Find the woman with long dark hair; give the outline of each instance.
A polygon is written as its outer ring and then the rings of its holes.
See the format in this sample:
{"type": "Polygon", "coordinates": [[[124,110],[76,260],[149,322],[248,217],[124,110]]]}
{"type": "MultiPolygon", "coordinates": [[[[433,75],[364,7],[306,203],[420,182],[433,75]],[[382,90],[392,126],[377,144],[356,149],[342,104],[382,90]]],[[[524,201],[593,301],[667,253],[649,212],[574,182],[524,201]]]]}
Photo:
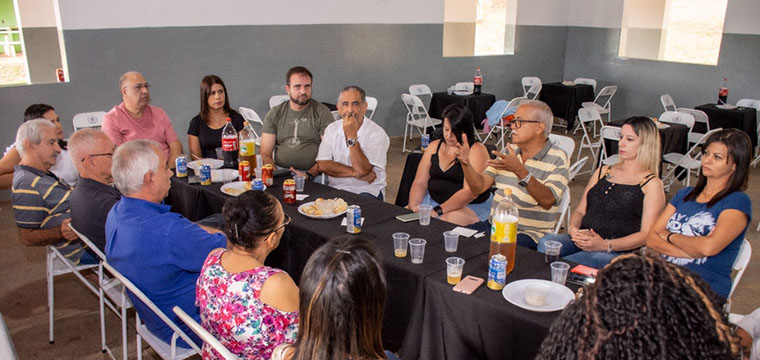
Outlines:
{"type": "Polygon", "coordinates": [[[464,178],[462,165],[457,158],[457,145],[467,141],[470,147],[469,156],[469,163],[480,174],[486,167],[486,162],[489,158],[488,151],[484,145],[475,141],[472,113],[466,108],[459,104],[451,104],[443,110],[443,135],[441,139],[432,141],[425,151],[419,165],[410,191],[408,208],[417,213],[420,204],[429,204],[435,207],[433,215],[443,220],[460,225],[467,225],[487,220],[490,212],[492,197],[491,192],[487,191],[477,196],[473,194],[464,178]]]}
{"type": "Polygon", "coordinates": [[[675,194],[668,205],[652,227],[647,240],[647,246],[661,253],[667,261],[686,267],[698,274],[708,283],[717,294],[726,299],[730,293],[732,265],[736,259],[752,214],[750,198],[743,191],[747,188],[749,167],[752,148],[749,136],[738,129],[726,129],[717,132],[708,137],[702,149],[701,170],[696,186],[683,188],[675,194]]]}
{"type": "MultiPolygon", "coordinates": [[[[298,288],[287,273],[264,265],[267,255],[277,247],[290,219],[284,212],[280,203],[274,196],[262,191],[248,191],[235,198],[228,199],[222,210],[225,222],[224,231],[228,240],[228,249],[214,249],[206,259],[197,282],[196,302],[199,307],[202,326],[231,351],[241,358],[250,359],[269,359],[275,347],[281,344],[294,342],[297,334],[298,322],[298,288]]],[[[211,347],[204,345],[203,359],[215,359],[222,358],[211,347]]]]}
{"type": "Polygon", "coordinates": [[[243,127],[244,119],[239,113],[231,108],[226,87],[222,79],[215,75],[207,75],[202,79],[200,87],[200,112],[191,120],[187,131],[188,143],[193,159],[208,158],[217,158],[215,148],[221,147],[222,130],[226,124],[226,118],[230,117],[235,130],[240,131],[243,127]]]}

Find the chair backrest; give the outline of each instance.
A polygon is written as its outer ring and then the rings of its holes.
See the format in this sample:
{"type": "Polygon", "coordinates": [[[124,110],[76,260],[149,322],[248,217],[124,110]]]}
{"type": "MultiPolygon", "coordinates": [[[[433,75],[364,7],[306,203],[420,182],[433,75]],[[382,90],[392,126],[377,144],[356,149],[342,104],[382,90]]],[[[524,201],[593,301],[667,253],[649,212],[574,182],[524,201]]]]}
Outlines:
{"type": "Polygon", "coordinates": [[[554,233],[558,234],[561,228],[562,224],[569,215],[570,201],[570,193],[569,188],[566,187],[564,191],[561,199],[559,205],[559,211],[560,215],[558,220],[555,226],[554,233]]]}
{"type": "Polygon", "coordinates": [[[575,146],[575,142],[573,138],[566,136],[555,134],[550,134],[549,139],[552,143],[567,153],[568,159],[574,152],[575,146]]]}
{"type": "Polygon", "coordinates": [[[190,316],[178,306],[174,306],[173,311],[181,320],[205,342],[211,346],[215,350],[226,360],[237,360],[240,358],[233,354],[217,339],[190,316]]]}
{"type": "Polygon", "coordinates": [[[574,178],[580,171],[586,163],[588,160],[588,156],[584,156],[584,157],[572,164],[569,169],[569,179],[571,182],[574,178]]]}
{"type": "Polygon", "coordinates": [[[335,111],[331,111],[331,113],[335,121],[336,121],[340,120],[340,116],[337,110],[333,110],[335,111]]]}
{"type": "Polygon", "coordinates": [[[417,96],[428,95],[428,96],[432,96],[432,92],[428,86],[429,85],[423,84],[415,84],[409,86],[409,94],[417,96]]]}
{"type": "Polygon", "coordinates": [[[417,96],[408,94],[402,94],[402,100],[406,106],[408,113],[407,118],[407,122],[422,119],[431,120],[428,114],[424,104],[421,99],[417,96]]]}
{"type": "Polygon", "coordinates": [[[173,321],[156,306],[141,290],[122,274],[105,261],[101,262],[105,269],[122,283],[129,292],[140,300],[144,304],[158,317],[168,326],[173,330],[175,335],[179,337],[189,345],[197,352],[200,354],[201,350],[185,332],[180,329],[174,321],[173,321]]]}
{"type": "Polygon", "coordinates": [[[604,125],[600,130],[601,135],[603,139],[606,139],[615,141],[619,141],[620,139],[621,128],[616,126],[604,125]]]}
{"type": "Polygon", "coordinates": [[[682,113],[689,114],[693,116],[696,123],[702,123],[706,124],[707,131],[710,131],[709,119],[707,114],[703,111],[695,109],[685,108],[678,108],[676,112],[682,113]]]}
{"type": "Polygon", "coordinates": [[[269,102],[270,109],[282,103],[290,100],[290,99],[289,95],[275,95],[270,97],[269,102]]]}
{"type": "Polygon", "coordinates": [[[760,100],[750,99],[742,99],[737,102],[737,106],[754,108],[758,111],[760,111],[760,100]]]}
{"type": "Polygon", "coordinates": [[[372,119],[376,110],[378,103],[378,102],[377,98],[369,96],[366,96],[367,107],[367,111],[369,115],[365,114],[366,118],[372,119]]]}
{"type": "Polygon", "coordinates": [[[597,83],[595,79],[585,78],[576,78],[573,82],[577,84],[582,84],[591,85],[593,90],[595,91],[595,90],[597,83]]]}
{"type": "Polygon", "coordinates": [[[71,223],[67,224],[71,230],[84,242],[86,246],[98,256],[102,261],[106,261],[106,257],[104,253],[88,238],[76,229],[75,229],[71,223]]]}
{"type": "Polygon", "coordinates": [[[457,91],[467,91],[471,92],[474,91],[474,83],[472,82],[456,82],[454,90],[457,91]]]}
{"type": "Polygon", "coordinates": [[[665,94],[660,97],[660,100],[664,109],[664,111],[677,111],[677,107],[675,105],[674,101],[670,95],[669,94],[665,94]]]}
{"type": "Polygon", "coordinates": [[[537,99],[542,87],[542,83],[539,77],[524,77],[521,79],[522,87],[524,92],[523,96],[533,100],[537,99]]]}
{"type": "Polygon", "coordinates": [[[583,107],[578,110],[578,116],[579,120],[583,123],[587,123],[595,121],[601,121],[601,116],[596,108],[590,107],[583,107]]]}
{"type": "Polygon", "coordinates": [[[610,102],[617,90],[617,86],[613,85],[609,85],[602,88],[595,99],[594,102],[607,111],[610,107],[610,102]]]}
{"type": "Polygon", "coordinates": [[[243,118],[250,123],[255,122],[263,125],[263,121],[260,117],[253,109],[241,106],[238,110],[243,118]]]}
{"type": "Polygon", "coordinates": [[[74,116],[72,121],[73,125],[75,131],[85,128],[101,128],[103,120],[107,112],[99,111],[95,112],[79,113],[74,116]]]}
{"type": "Polygon", "coordinates": [[[686,126],[689,130],[690,133],[695,123],[695,118],[691,114],[672,111],[666,111],[660,115],[659,121],[664,123],[679,124],[686,126]]]}
{"type": "Polygon", "coordinates": [[[736,274],[733,279],[731,289],[728,297],[730,298],[744,273],[750,260],[752,251],[749,241],[745,238],[742,242],[739,252],[736,258],[732,267],[736,274]]]}

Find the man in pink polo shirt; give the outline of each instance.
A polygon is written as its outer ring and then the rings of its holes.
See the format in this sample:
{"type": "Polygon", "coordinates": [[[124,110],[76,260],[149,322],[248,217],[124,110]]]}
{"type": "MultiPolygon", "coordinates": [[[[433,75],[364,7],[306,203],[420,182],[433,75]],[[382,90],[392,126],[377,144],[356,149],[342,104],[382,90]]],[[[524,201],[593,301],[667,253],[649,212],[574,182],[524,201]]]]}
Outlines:
{"type": "Polygon", "coordinates": [[[102,125],[102,129],[116,146],[128,141],[138,139],[146,139],[155,141],[160,145],[160,149],[167,157],[170,167],[174,167],[176,157],[183,152],[182,145],[177,136],[169,118],[163,109],[150,104],[150,86],[141,73],[132,71],[122,75],[120,79],[120,86],[123,102],[113,108],[106,114],[102,125]]]}

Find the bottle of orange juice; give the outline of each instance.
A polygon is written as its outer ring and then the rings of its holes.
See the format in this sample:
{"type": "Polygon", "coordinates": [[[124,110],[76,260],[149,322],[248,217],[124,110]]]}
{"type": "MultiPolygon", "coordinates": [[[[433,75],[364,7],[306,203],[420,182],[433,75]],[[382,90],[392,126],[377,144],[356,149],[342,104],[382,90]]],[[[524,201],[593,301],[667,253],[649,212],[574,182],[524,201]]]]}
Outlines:
{"type": "Polygon", "coordinates": [[[511,187],[503,189],[504,197],[493,212],[492,217],[490,248],[488,257],[489,261],[493,255],[498,253],[504,255],[507,260],[507,273],[511,273],[515,265],[515,256],[517,229],[519,216],[517,207],[511,199],[512,193],[511,187]]]}

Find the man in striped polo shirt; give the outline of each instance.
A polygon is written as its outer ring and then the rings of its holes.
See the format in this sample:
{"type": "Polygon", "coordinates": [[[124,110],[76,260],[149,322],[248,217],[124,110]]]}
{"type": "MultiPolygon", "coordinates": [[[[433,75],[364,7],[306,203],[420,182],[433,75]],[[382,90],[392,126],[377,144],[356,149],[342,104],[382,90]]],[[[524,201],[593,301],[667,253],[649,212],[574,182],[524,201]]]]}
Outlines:
{"type": "Polygon", "coordinates": [[[569,161],[565,152],[548,141],[548,136],[551,132],[553,117],[551,110],[545,103],[533,100],[521,101],[511,124],[512,134],[512,144],[507,146],[506,154],[495,151],[496,159],[487,161],[488,168],[482,173],[478,173],[467,163],[469,147],[460,145],[457,154],[471,191],[476,196],[489,189],[495,184],[497,189],[492,205],[491,213],[504,197],[503,189],[508,187],[512,189],[512,200],[519,209],[519,217],[517,244],[535,250],[538,240],[545,234],[553,230],[559,211],[558,205],[563,194],[567,190],[569,161]]]}
{"type": "Polygon", "coordinates": [[[24,122],[17,131],[16,146],[22,160],[14,168],[12,192],[12,201],[16,223],[21,241],[30,246],[53,245],[65,256],[75,264],[96,262],[95,257],[84,249],[83,244],[68,226],[70,221],[69,198],[71,187],[50,171],[61,151],[58,142],[55,126],[49,120],[39,119],[24,122]]]}

